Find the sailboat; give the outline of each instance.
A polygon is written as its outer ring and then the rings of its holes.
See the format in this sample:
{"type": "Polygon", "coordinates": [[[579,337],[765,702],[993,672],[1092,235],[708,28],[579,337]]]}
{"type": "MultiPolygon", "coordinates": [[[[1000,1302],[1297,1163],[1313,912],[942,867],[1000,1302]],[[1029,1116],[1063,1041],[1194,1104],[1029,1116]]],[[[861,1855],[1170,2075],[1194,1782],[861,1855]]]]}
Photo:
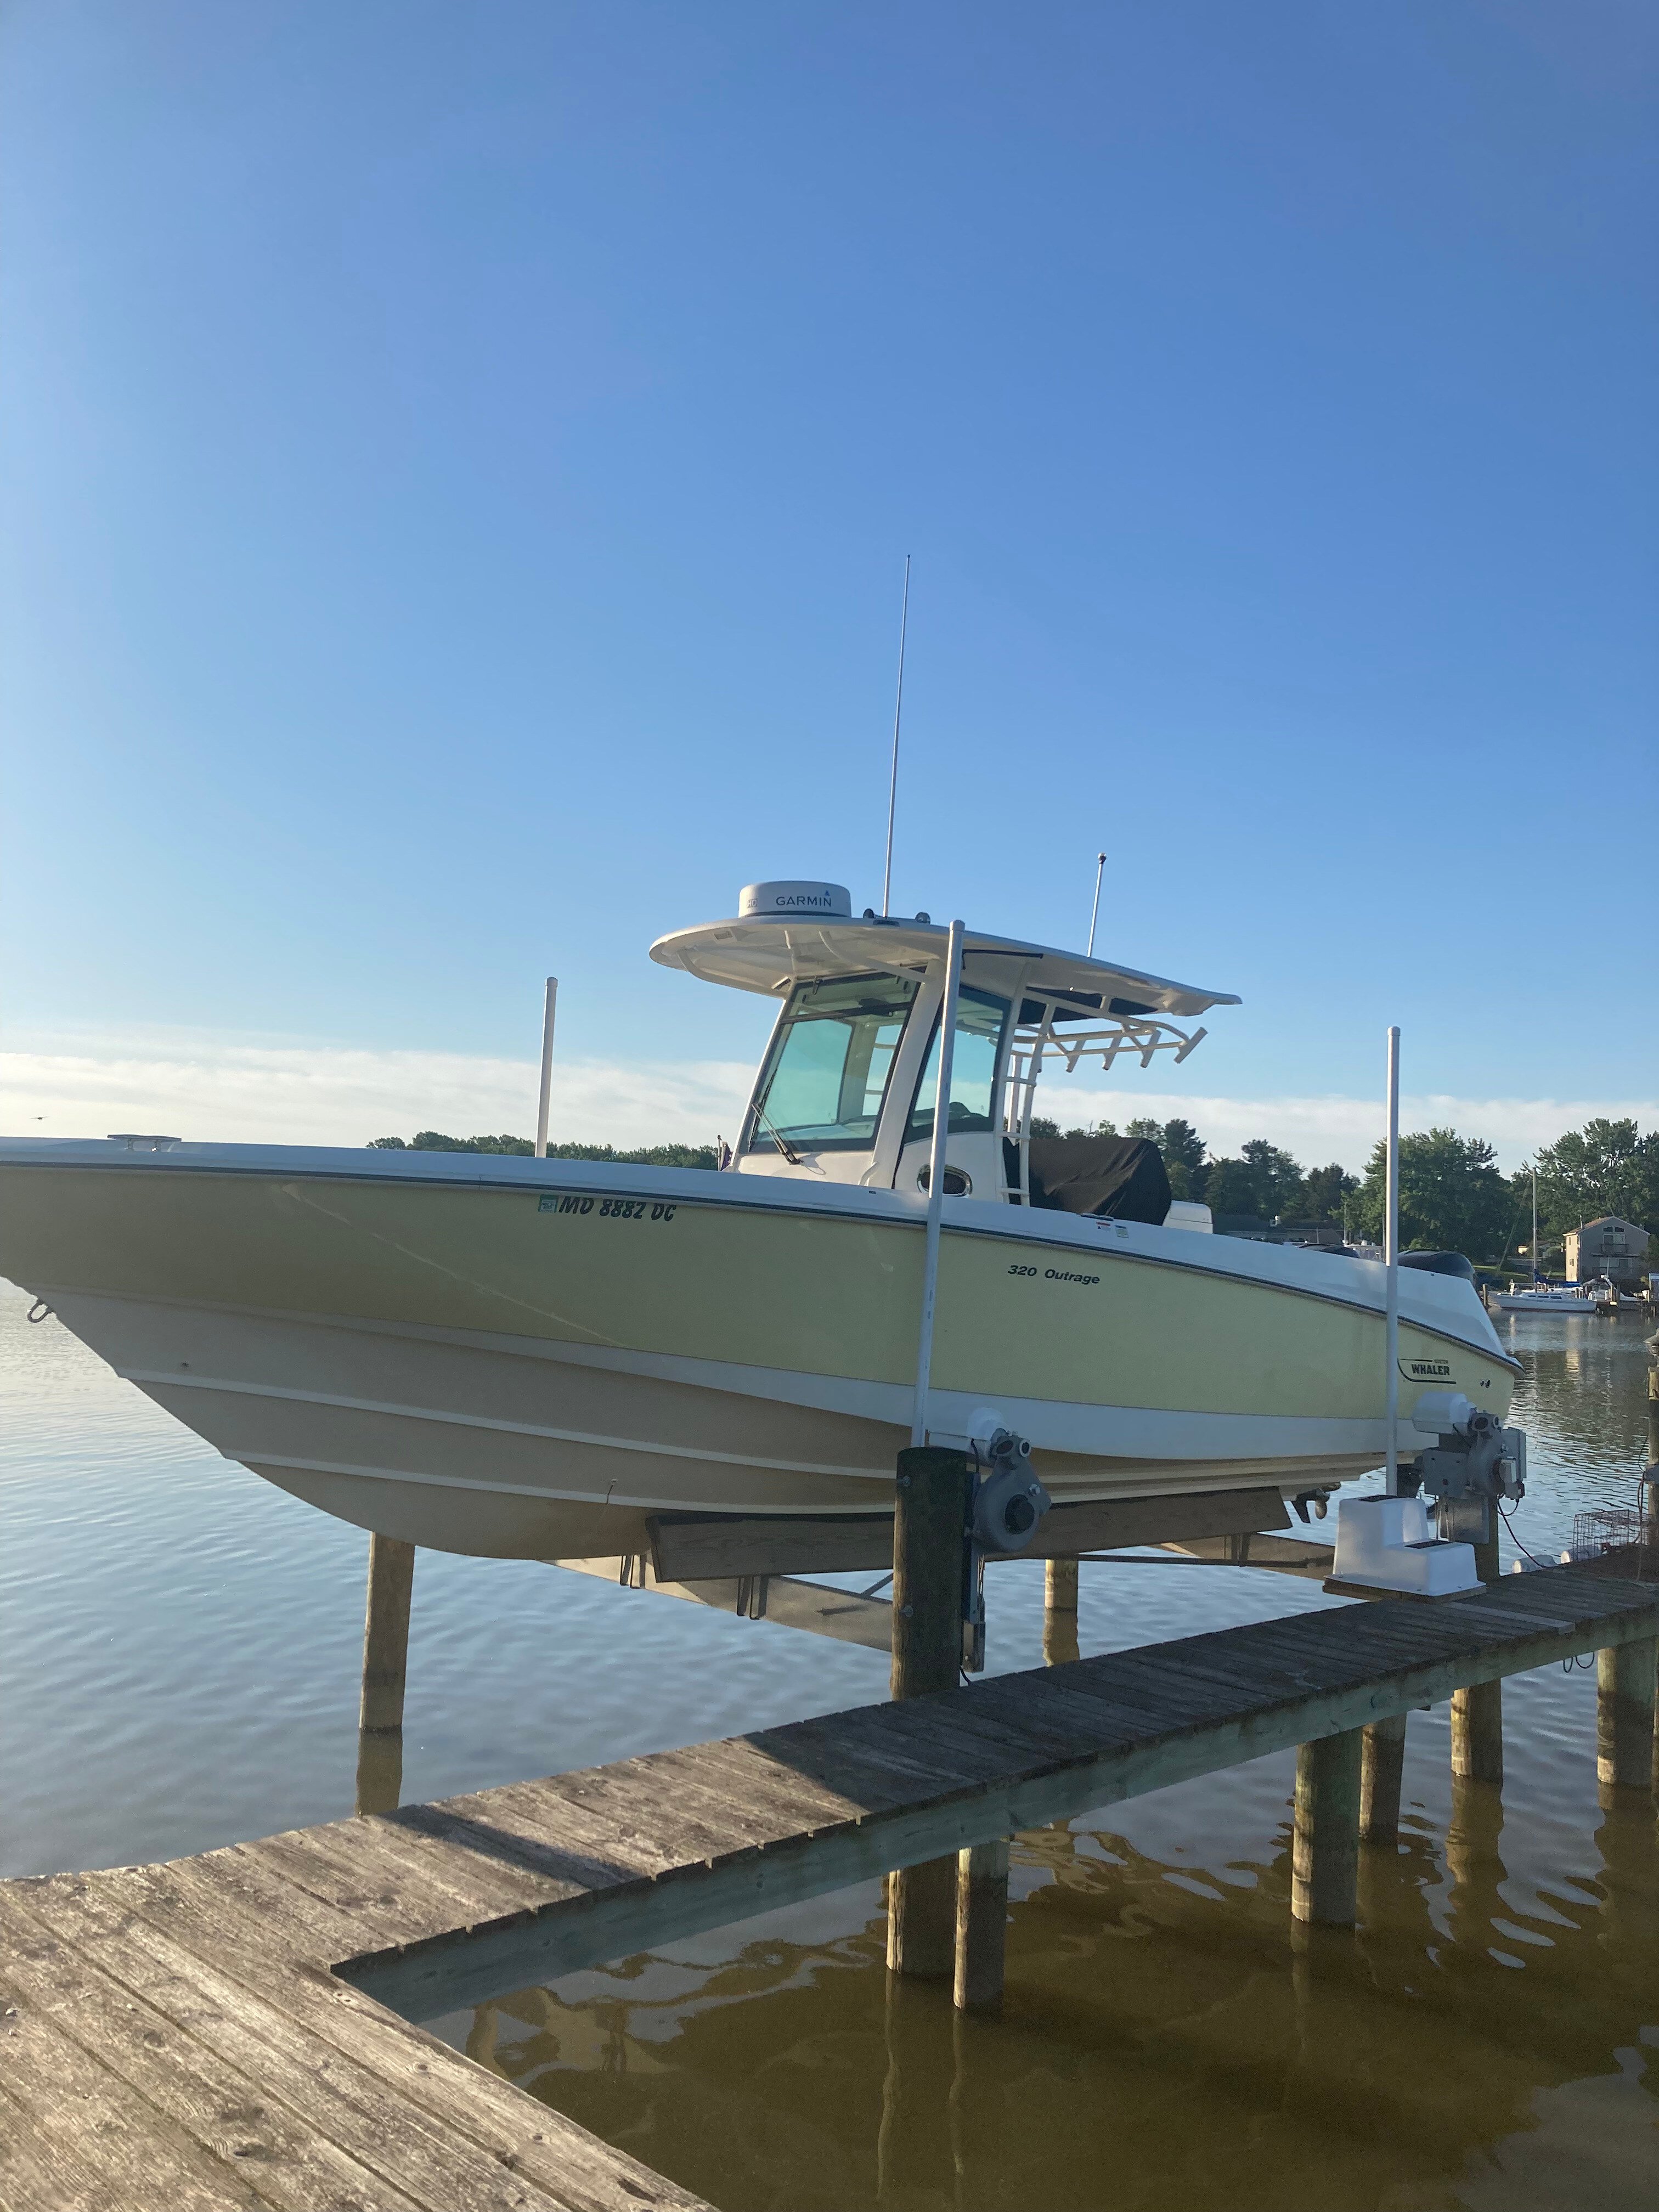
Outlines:
{"type": "Polygon", "coordinates": [[[1531,1288],[1491,1294],[1490,1304],[1498,1310],[1508,1312],[1546,1311],[1595,1315],[1595,1300],[1588,1290],[1569,1286],[1551,1286],[1540,1275],[1538,1266],[1539,1240],[1536,1170],[1531,1176],[1532,1234],[1528,1249],[1533,1267],[1533,1281],[1531,1288]]]}
{"type": "MultiPolygon", "coordinates": [[[[665,934],[649,951],[665,968],[775,1001],[777,1017],[736,1142],[719,1172],[468,1153],[204,1143],[160,1136],[0,1140],[0,1269],[139,1389],[231,1460],[349,1522],[454,1553],[546,1559],[642,1553],[672,1517],[725,1516],[799,1529],[891,1513],[895,1461],[912,1424],[947,932],[927,916],[856,915],[842,885],[793,882],[749,885],[733,916],[665,934]]],[[[1284,1504],[1380,1465],[1385,1454],[1384,1268],[1341,1255],[1241,1241],[1172,1224],[1169,1181],[1149,1145],[1039,1134],[1040,1084],[1056,1071],[1181,1064],[1203,1039],[1192,1018],[1237,999],[1087,955],[971,929],[962,937],[927,1434],[960,1445],[990,1417],[1025,1440],[1055,1507],[1138,1499],[1148,1536],[1284,1524],[1284,1504]]],[[[1408,1418],[1421,1391],[1460,1391],[1501,1419],[1516,1370],[1468,1281],[1415,1271],[1400,1276],[1401,1451],[1427,1445],[1408,1418]]]]}

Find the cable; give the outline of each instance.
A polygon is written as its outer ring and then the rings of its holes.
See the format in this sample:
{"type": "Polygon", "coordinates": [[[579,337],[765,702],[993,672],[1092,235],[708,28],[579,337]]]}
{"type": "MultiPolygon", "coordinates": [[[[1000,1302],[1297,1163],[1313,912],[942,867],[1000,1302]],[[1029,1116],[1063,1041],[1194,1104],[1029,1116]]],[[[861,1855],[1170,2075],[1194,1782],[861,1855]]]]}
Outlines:
{"type": "Polygon", "coordinates": [[[1516,1547],[1536,1567],[1544,1568],[1549,1564],[1538,1559],[1525,1545],[1516,1533],[1513,1522],[1513,1515],[1505,1510],[1501,1500],[1495,1500],[1498,1512],[1516,1547]]]}

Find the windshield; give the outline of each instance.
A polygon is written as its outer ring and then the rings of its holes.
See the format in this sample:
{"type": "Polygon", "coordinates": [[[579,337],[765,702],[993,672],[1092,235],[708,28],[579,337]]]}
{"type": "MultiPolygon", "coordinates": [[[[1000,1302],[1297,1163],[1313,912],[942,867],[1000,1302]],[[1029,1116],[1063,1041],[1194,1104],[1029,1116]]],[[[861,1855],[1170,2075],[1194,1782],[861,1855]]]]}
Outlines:
{"type": "MultiPolygon", "coordinates": [[[[1002,1034],[1010,1002],[964,985],[960,988],[952,1063],[948,1134],[983,1133],[995,1130],[994,1085],[1002,1034]]],[[[920,1081],[907,1132],[907,1142],[932,1137],[939,1084],[939,1036],[936,1027],[925,1071],[920,1081]]]]}
{"type": "Polygon", "coordinates": [[[896,1048],[918,988],[915,981],[894,975],[822,980],[797,987],[775,1037],[758,1088],[749,1139],[750,1150],[872,1150],[896,1048]]]}

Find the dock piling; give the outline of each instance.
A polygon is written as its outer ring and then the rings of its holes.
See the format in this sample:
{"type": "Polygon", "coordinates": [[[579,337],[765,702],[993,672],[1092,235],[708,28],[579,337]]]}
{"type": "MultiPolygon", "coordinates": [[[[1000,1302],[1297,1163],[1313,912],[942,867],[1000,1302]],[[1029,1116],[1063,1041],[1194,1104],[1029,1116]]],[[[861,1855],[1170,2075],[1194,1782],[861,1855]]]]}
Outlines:
{"type": "MultiPolygon", "coordinates": [[[[963,1452],[917,1445],[898,1453],[894,1528],[891,1696],[896,1701],[954,1690],[960,1678],[969,1474],[963,1452]]],[[[957,1862],[955,1855],[892,1871],[888,1882],[888,1967],[894,1973],[918,1978],[948,1978],[952,1972],[956,1947],[957,1862]]]]}
{"type": "Polygon", "coordinates": [[[994,2012],[1000,2009],[1005,1980],[1006,1934],[1009,1870],[1009,1843],[1005,1838],[962,1850],[959,1855],[956,1911],[954,2002],[959,2011],[994,2012]]]}
{"type": "Polygon", "coordinates": [[[1363,1729],[1360,1790],[1359,1838],[1360,1843],[1390,1846],[1397,1844],[1407,1716],[1401,1714],[1371,1723],[1363,1729]]]}
{"type": "Polygon", "coordinates": [[[1326,1926],[1353,1926],[1357,1917],[1358,1853],[1360,1814],[1363,1729],[1352,1729],[1304,1743],[1298,1749],[1295,1795],[1292,1859],[1292,1914],[1298,1923],[1326,1926]]]}
{"type": "Polygon", "coordinates": [[[416,1546],[401,1540],[371,1533],[367,1591],[356,1809],[360,1815],[395,1810],[401,1793],[402,1740],[408,1644],[416,1546]]]}
{"type": "Polygon", "coordinates": [[[1074,1558],[1049,1558],[1045,1563],[1045,1599],[1043,1632],[1043,1656],[1045,1664],[1056,1665],[1077,1660],[1080,1656],[1078,1625],[1079,1601],[1079,1561],[1074,1558]]]}
{"type": "Polygon", "coordinates": [[[1602,1791],[1634,1789],[1652,1790],[1656,1767],[1655,1724],[1656,1656],[1659,1644],[1646,1638],[1597,1652],[1597,1782],[1602,1791]]]}
{"type": "Polygon", "coordinates": [[[1501,1784],[1504,1778],[1502,1681],[1495,1680],[1455,1690],[1451,1698],[1451,1760],[1454,1777],[1458,1779],[1501,1784]]]}

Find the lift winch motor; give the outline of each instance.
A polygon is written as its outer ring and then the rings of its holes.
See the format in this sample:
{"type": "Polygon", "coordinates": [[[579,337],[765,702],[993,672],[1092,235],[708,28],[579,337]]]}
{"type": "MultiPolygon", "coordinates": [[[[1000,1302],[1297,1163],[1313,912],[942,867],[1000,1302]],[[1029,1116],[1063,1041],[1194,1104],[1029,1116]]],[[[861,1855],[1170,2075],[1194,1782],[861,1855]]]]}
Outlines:
{"type": "Polygon", "coordinates": [[[1466,1534],[1463,1523],[1479,1519],[1484,1536],[1488,1505],[1500,1500],[1518,1500],[1525,1494],[1527,1435],[1520,1427],[1505,1426],[1458,1391],[1423,1393],[1413,1407],[1410,1419],[1415,1428],[1437,1434],[1437,1442],[1401,1471],[1427,1498],[1435,1502],[1443,1525],[1442,1534],[1466,1534]]]}
{"type": "Polygon", "coordinates": [[[981,1672],[985,1662],[984,1559],[988,1551],[1012,1554],[1026,1549],[1051,1504],[1049,1494],[1030,1470],[1030,1443],[987,1414],[979,1416],[969,1439],[971,1494],[964,1549],[964,1585],[963,1599],[963,1665],[969,1672],[981,1672]]]}

